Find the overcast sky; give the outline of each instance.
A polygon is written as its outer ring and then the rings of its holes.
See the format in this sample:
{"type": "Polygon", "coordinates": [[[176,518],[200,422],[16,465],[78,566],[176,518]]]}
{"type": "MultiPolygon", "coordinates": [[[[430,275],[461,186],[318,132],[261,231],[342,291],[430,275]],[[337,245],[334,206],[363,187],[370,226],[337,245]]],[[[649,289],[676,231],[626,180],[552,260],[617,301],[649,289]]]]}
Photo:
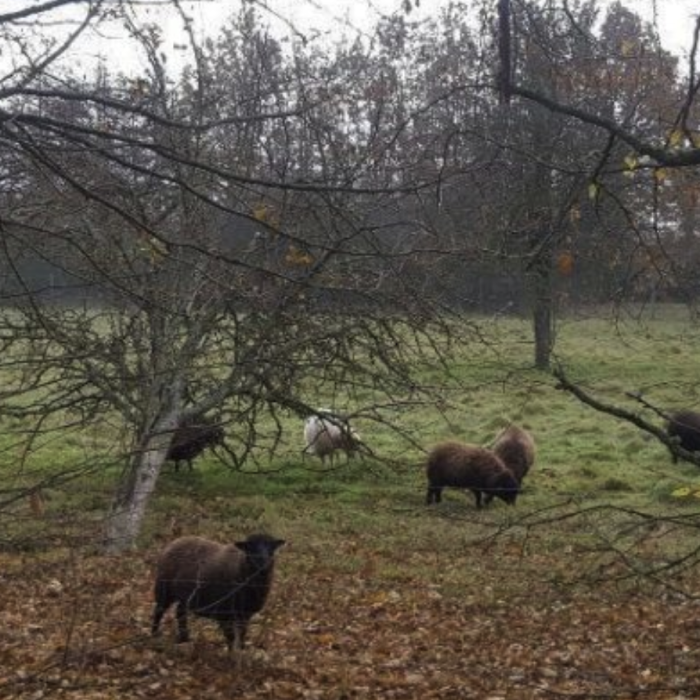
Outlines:
{"type": "MultiPolygon", "coordinates": [[[[268,20],[276,32],[292,36],[295,30],[310,38],[320,35],[330,42],[344,34],[359,32],[369,34],[380,18],[400,10],[407,0],[255,0],[259,7],[268,5],[268,20]]],[[[622,0],[626,5],[657,26],[664,46],[684,59],[691,46],[695,17],[700,11],[700,0],[622,0]]],[[[71,63],[73,67],[82,67],[87,73],[96,56],[100,54],[114,71],[141,72],[142,57],[125,43],[119,28],[86,38],[81,44],[79,55],[72,54],[71,63]]],[[[163,51],[170,55],[169,63],[174,68],[190,61],[187,52],[177,48],[186,44],[186,36],[182,30],[182,21],[173,10],[158,9],[158,2],[145,2],[139,11],[140,17],[162,27],[164,35],[163,51]]],[[[195,35],[199,41],[207,36],[215,36],[231,14],[240,8],[241,0],[181,0],[181,6],[193,18],[195,35]]],[[[420,0],[419,7],[410,13],[410,17],[419,19],[434,13],[450,0],[420,0]]],[[[37,0],[0,0],[0,5],[4,11],[25,7],[37,0]]],[[[599,0],[603,5],[614,0],[599,0]]],[[[416,6],[416,0],[410,0],[412,7],[416,6]]]]}
{"type": "MultiPolygon", "coordinates": [[[[258,6],[267,5],[274,14],[289,21],[290,25],[305,34],[313,34],[315,30],[329,37],[354,30],[368,32],[382,16],[391,14],[401,9],[406,0],[259,0],[258,6]]],[[[622,0],[623,3],[657,26],[665,47],[681,55],[690,49],[695,18],[700,12],[700,0],[622,0]]],[[[224,21],[234,7],[240,6],[239,0],[210,0],[204,3],[188,2],[184,3],[195,19],[200,32],[205,33],[224,21]]],[[[410,17],[423,18],[427,15],[434,14],[439,7],[447,5],[449,0],[419,0],[419,7],[411,12],[410,17]]],[[[174,18],[169,26],[174,33],[178,33],[178,23],[174,18]]],[[[274,25],[285,31],[284,21],[277,21],[274,25]]],[[[602,6],[615,0],[600,0],[602,6]]],[[[415,8],[416,0],[411,0],[411,5],[415,8]]]]}

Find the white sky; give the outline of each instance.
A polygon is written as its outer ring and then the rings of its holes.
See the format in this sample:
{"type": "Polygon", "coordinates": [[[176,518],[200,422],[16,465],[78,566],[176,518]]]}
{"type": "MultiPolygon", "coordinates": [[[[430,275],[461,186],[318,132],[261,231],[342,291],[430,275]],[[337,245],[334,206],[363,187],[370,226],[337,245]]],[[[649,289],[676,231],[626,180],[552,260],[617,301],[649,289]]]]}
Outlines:
{"type": "MultiPolygon", "coordinates": [[[[281,33],[291,37],[294,29],[310,37],[321,33],[327,42],[352,31],[369,32],[382,15],[390,15],[402,9],[404,0],[257,0],[258,7],[265,5],[270,9],[269,20],[271,25],[281,33]]],[[[657,27],[664,47],[681,58],[681,71],[685,72],[683,65],[691,48],[695,19],[700,12],[700,0],[621,0],[624,4],[657,27]]],[[[240,7],[240,0],[206,0],[202,1],[186,0],[181,4],[194,19],[197,39],[216,33],[218,29],[235,10],[240,7]]],[[[409,18],[420,19],[437,12],[441,6],[446,6],[450,0],[419,0],[419,7],[410,13],[409,18]]],[[[180,20],[173,17],[168,21],[163,21],[162,25],[171,45],[185,43],[180,20]]],[[[182,52],[175,51],[174,65],[178,65],[185,58],[182,52]]],[[[603,7],[615,0],[600,0],[603,7]]],[[[414,9],[417,1],[411,0],[414,9]]]]}
{"type": "MultiPolygon", "coordinates": [[[[328,41],[354,31],[370,32],[380,17],[400,10],[406,0],[255,0],[258,7],[269,6],[268,22],[282,35],[292,36],[292,27],[310,38],[320,33],[328,41]]],[[[683,61],[691,46],[695,17],[700,11],[700,0],[621,0],[648,21],[655,21],[665,47],[680,56],[683,61]]],[[[128,48],[116,27],[83,41],[79,57],[73,53],[72,66],[88,68],[100,54],[115,71],[140,72],[141,58],[128,48]]],[[[240,8],[241,0],[181,0],[182,9],[193,19],[196,39],[216,35],[229,16],[240,8]]],[[[145,3],[138,13],[144,20],[158,24],[162,29],[165,40],[162,48],[170,57],[169,64],[175,67],[188,60],[187,53],[174,47],[187,44],[181,20],[172,10],[158,9],[158,2],[165,4],[164,0],[145,3]]],[[[410,13],[409,18],[423,18],[448,4],[449,0],[420,0],[420,7],[410,13]]],[[[0,0],[0,11],[7,11],[33,5],[38,0],[0,0]]],[[[614,0],[600,0],[602,6],[614,0]]],[[[416,0],[410,0],[414,7],[416,0]]]]}
{"type": "MultiPolygon", "coordinates": [[[[402,8],[404,0],[258,0],[257,6],[267,5],[274,14],[286,19],[302,33],[311,34],[316,30],[331,37],[355,28],[359,31],[367,31],[383,15],[390,15],[402,8]]],[[[700,12],[700,0],[621,0],[624,4],[648,21],[655,22],[665,47],[680,55],[688,51],[691,45],[695,18],[700,12]]],[[[198,3],[191,0],[182,4],[191,14],[202,32],[210,31],[223,22],[233,9],[240,6],[239,0],[207,0],[198,3]]],[[[409,18],[421,18],[435,13],[437,9],[448,4],[449,0],[419,0],[419,7],[410,13],[409,18]]],[[[173,20],[168,29],[177,33],[178,21],[173,20]]],[[[609,4],[615,0],[600,0],[601,5],[609,4]]],[[[280,29],[284,32],[284,23],[276,22],[280,29]]],[[[416,0],[411,0],[411,4],[415,7],[416,0]]]]}
{"type": "Polygon", "coordinates": [[[623,3],[649,21],[656,19],[656,24],[664,47],[685,58],[691,47],[696,17],[700,14],[700,2],[696,0],[630,0],[623,3]]]}

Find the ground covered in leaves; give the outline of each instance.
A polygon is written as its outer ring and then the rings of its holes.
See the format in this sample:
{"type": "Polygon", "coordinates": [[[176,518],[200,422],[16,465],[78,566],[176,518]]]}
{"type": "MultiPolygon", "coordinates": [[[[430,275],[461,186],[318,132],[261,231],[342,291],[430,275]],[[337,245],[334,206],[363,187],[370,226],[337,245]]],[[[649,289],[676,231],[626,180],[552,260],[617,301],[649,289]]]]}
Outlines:
{"type": "Polygon", "coordinates": [[[581,559],[573,549],[534,553],[508,542],[475,547],[382,548],[374,539],[350,538],[307,544],[291,542],[279,555],[277,578],[266,609],[250,626],[250,649],[238,657],[228,656],[216,625],[206,620],[193,620],[191,644],[174,645],[172,614],[167,616],[163,638],[153,641],[148,634],[152,600],[152,562],[158,547],[112,559],[67,551],[0,556],[0,696],[38,700],[42,698],[212,698],[442,698],[509,699],[542,698],[700,698],[700,636],[698,603],[646,584],[574,583],[567,573],[581,566],[581,559]],[[333,557],[324,554],[332,545],[333,557]]]}

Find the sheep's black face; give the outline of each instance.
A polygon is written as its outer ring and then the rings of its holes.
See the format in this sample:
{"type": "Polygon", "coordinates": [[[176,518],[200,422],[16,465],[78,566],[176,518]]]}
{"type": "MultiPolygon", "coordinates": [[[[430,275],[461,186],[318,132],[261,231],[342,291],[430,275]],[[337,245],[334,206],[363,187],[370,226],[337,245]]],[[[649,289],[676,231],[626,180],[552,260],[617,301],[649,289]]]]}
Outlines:
{"type": "Polygon", "coordinates": [[[224,432],[222,428],[217,426],[210,429],[207,437],[209,445],[222,445],[224,441],[224,432]]]}
{"type": "Polygon", "coordinates": [[[520,492],[520,487],[514,479],[512,482],[505,485],[495,494],[506,503],[509,505],[513,505],[516,501],[517,497],[520,492]]]}
{"type": "Polygon", "coordinates": [[[250,536],[244,541],[240,541],[235,543],[238,548],[245,552],[249,560],[255,563],[258,568],[265,568],[273,564],[275,551],[281,546],[285,544],[285,540],[277,539],[267,535],[259,534],[250,536]]]}
{"type": "Polygon", "coordinates": [[[501,499],[509,505],[513,505],[516,501],[519,491],[517,488],[512,490],[508,489],[499,494],[501,499]]]}

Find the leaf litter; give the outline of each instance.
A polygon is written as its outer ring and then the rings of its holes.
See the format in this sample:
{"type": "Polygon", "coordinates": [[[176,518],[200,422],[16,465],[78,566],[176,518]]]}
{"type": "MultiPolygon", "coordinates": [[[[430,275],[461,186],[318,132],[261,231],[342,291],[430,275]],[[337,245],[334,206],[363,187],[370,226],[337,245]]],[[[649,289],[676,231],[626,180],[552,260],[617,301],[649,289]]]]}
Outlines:
{"type": "MultiPolygon", "coordinates": [[[[3,553],[0,565],[0,696],[36,700],[50,697],[82,700],[155,698],[348,700],[356,698],[417,698],[513,700],[536,698],[648,698],[654,700],[700,696],[700,651],[696,601],[644,585],[566,585],[557,577],[543,574],[571,566],[561,552],[528,557],[510,547],[474,550],[458,557],[412,554],[404,571],[398,570],[393,556],[367,547],[366,558],[373,566],[361,565],[353,571],[326,565],[298,547],[288,562],[280,555],[277,576],[267,607],[251,624],[250,647],[241,655],[228,655],[216,624],[193,618],[191,643],[175,645],[172,614],[167,616],[162,638],[151,639],[148,632],[152,605],[152,552],[111,557],[69,555],[23,565],[19,558],[3,553]]],[[[352,542],[353,558],[363,560],[362,544],[352,542]]]]}

